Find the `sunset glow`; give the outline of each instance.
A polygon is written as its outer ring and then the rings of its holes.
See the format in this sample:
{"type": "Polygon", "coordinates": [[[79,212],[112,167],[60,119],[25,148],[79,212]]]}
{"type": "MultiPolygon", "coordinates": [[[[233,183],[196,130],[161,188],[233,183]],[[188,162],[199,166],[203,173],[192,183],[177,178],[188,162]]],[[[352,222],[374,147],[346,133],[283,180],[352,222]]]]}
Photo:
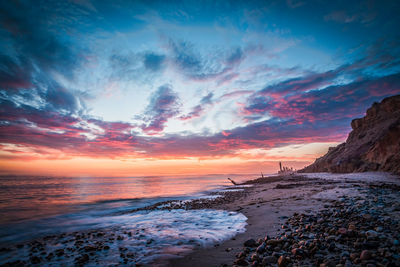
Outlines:
{"type": "Polygon", "coordinates": [[[206,1],[201,5],[176,3],[167,5],[160,1],[133,1],[130,5],[123,1],[100,1],[77,0],[30,6],[29,2],[5,1],[0,5],[0,175],[116,176],[206,174],[215,173],[272,173],[277,171],[279,162],[300,169],[325,153],[331,147],[345,141],[352,119],[363,115],[367,107],[387,96],[400,93],[399,26],[396,11],[389,3],[381,6],[379,2],[324,2],[310,3],[299,1],[206,1]]]}

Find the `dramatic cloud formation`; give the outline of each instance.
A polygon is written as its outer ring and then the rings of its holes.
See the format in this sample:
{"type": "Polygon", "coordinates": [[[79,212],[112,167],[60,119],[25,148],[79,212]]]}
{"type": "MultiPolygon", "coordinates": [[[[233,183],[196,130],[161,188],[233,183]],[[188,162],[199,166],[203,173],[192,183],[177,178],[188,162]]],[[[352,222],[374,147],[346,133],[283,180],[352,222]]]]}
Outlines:
{"type": "Polygon", "coordinates": [[[179,166],[179,162],[191,162],[193,170],[205,161],[217,172],[225,171],[210,163],[223,161],[231,167],[240,162],[242,171],[253,171],[255,162],[271,167],[271,162],[286,159],[296,166],[302,166],[325,151],[329,145],[344,141],[350,128],[350,120],[363,114],[371,104],[388,96],[400,93],[400,37],[398,33],[400,4],[395,1],[344,2],[294,1],[190,1],[185,4],[141,1],[82,1],[47,1],[35,5],[28,1],[3,1],[0,6],[0,165],[4,173],[29,172],[28,162],[35,161],[47,164],[58,161],[110,160],[109,170],[125,161],[153,162],[151,166],[179,166]]]}
{"type": "Polygon", "coordinates": [[[162,85],[164,86],[159,87],[157,91],[151,96],[150,102],[146,109],[143,119],[147,123],[143,126],[143,130],[147,133],[161,132],[164,128],[165,123],[171,118],[175,116],[179,113],[179,98],[175,92],[167,85],[162,85]]]}

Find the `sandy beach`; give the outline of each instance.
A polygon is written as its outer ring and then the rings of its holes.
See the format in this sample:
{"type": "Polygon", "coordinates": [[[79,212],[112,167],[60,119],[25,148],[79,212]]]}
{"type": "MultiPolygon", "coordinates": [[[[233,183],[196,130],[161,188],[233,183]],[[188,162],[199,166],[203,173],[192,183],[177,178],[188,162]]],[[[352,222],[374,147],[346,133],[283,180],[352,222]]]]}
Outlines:
{"type": "MultiPolygon", "coordinates": [[[[254,185],[245,189],[247,194],[232,202],[214,206],[214,208],[241,212],[248,218],[246,232],[221,244],[216,244],[213,248],[199,249],[183,258],[172,260],[168,266],[230,266],[234,265],[275,266],[281,255],[289,255],[287,263],[279,263],[279,266],[318,266],[328,261],[328,265],[323,266],[341,266],[342,261],[347,266],[354,264],[361,264],[367,266],[367,259],[360,259],[362,251],[361,247],[355,248],[351,245],[347,248],[330,251],[319,258],[313,256],[307,257],[293,257],[291,249],[276,248],[262,249],[260,253],[256,253],[256,247],[262,247],[268,239],[279,239],[288,232],[287,226],[282,227],[288,219],[297,214],[314,215],[323,210],[332,210],[334,205],[339,203],[344,204],[356,199],[356,203],[362,203],[361,210],[357,210],[357,205],[352,204],[355,215],[385,216],[390,219],[396,230],[390,232],[388,228],[381,238],[385,241],[380,245],[390,247],[391,251],[381,257],[373,253],[375,261],[371,258],[368,266],[385,266],[388,262],[393,264],[388,266],[399,266],[400,261],[399,256],[400,248],[398,242],[399,235],[400,209],[398,201],[400,194],[398,185],[400,181],[397,177],[382,173],[363,173],[359,174],[310,174],[274,177],[268,177],[245,183],[254,185]],[[365,201],[384,197],[387,202],[372,203],[370,208],[365,201]],[[244,247],[244,242],[254,240],[256,244],[244,247]],[[380,208],[384,214],[376,215],[376,208],[380,208]],[[343,252],[347,252],[346,257],[340,256],[343,252]],[[368,191],[372,188],[376,188],[376,191],[368,191]],[[355,259],[350,259],[351,255],[355,259]]],[[[360,238],[369,230],[374,236],[378,229],[381,236],[384,229],[377,225],[368,225],[371,229],[365,229],[366,221],[355,221],[357,230],[362,230],[360,238]]],[[[343,227],[348,227],[342,218],[343,227]]],[[[374,247],[375,251],[382,248],[374,247]]],[[[331,223],[336,222],[333,217],[331,223]]],[[[304,238],[310,240],[315,238],[304,238]]],[[[334,234],[338,234],[335,229],[334,234]]]]}
{"type": "Polygon", "coordinates": [[[226,267],[230,266],[273,267],[400,267],[400,0],[366,1],[247,0],[193,1],[118,0],[112,1],[90,0],[2,0],[0,7],[0,267],[23,266],[44,267],[73,266],[226,267]]]}
{"type": "Polygon", "coordinates": [[[207,197],[190,200],[169,200],[133,210],[127,210],[110,218],[120,221],[121,225],[49,235],[0,248],[1,266],[52,266],[62,264],[69,266],[113,266],[117,265],[136,266],[328,266],[399,266],[400,258],[400,203],[400,177],[384,173],[362,173],[342,174],[314,173],[312,174],[296,174],[266,177],[248,181],[241,184],[223,189],[207,197]],[[148,221],[147,228],[141,224],[134,225],[137,216],[148,221]],[[163,236],[167,231],[168,235],[174,232],[169,239],[157,239],[157,235],[163,236]],[[154,221],[156,217],[160,222],[154,221]]]}

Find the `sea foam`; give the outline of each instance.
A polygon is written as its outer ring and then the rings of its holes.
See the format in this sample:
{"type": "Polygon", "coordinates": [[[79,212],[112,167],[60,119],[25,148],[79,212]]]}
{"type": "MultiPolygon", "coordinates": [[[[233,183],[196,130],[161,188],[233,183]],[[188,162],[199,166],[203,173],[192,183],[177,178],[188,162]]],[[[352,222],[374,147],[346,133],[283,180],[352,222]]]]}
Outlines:
{"type": "MultiPolygon", "coordinates": [[[[41,244],[37,251],[45,251],[47,255],[51,253],[56,254],[61,248],[66,254],[44,260],[44,253],[41,265],[46,266],[63,264],[68,265],[76,265],[76,259],[85,253],[90,256],[87,265],[103,265],[131,263],[136,263],[158,265],[164,265],[167,259],[182,256],[197,247],[207,247],[219,243],[245,231],[246,222],[247,218],[243,214],[230,211],[205,209],[193,210],[175,209],[177,210],[162,210],[144,211],[115,216],[108,216],[86,221],[87,225],[93,224],[99,226],[99,219],[103,228],[84,231],[64,233],[38,239],[34,242],[41,244]]],[[[32,243],[26,243],[23,248],[16,248],[0,255],[0,264],[17,260],[23,260],[29,262],[29,251],[32,251],[32,243]]]]}

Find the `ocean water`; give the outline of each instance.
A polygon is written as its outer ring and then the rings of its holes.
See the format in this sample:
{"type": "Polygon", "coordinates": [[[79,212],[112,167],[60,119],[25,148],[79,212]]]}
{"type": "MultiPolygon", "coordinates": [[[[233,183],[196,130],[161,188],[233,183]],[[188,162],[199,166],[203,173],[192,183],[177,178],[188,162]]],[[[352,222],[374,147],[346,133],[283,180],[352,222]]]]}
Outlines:
{"type": "Polygon", "coordinates": [[[226,177],[231,177],[238,181],[244,181],[257,176],[208,175],[206,176],[176,176],[172,177],[164,176],[142,177],[57,177],[13,176],[0,176],[0,225],[20,222],[84,209],[115,209],[136,206],[140,207],[169,198],[203,195],[209,191],[231,185],[226,177]]]}
{"type": "MultiPolygon", "coordinates": [[[[230,177],[239,182],[254,178],[256,175],[237,176],[231,175],[206,175],[208,176],[142,177],[23,177],[6,176],[0,177],[0,247],[9,247],[16,244],[27,243],[35,239],[51,235],[55,236],[65,234],[69,235],[74,232],[86,232],[100,229],[108,234],[112,233],[124,237],[117,245],[111,241],[108,253],[96,253],[96,264],[121,264],[118,248],[122,245],[130,248],[130,255],[135,255],[135,262],[147,263],[170,258],[199,246],[209,246],[230,238],[245,230],[247,218],[243,214],[218,210],[162,210],[126,212],[168,200],[187,201],[198,198],[214,198],[219,196],[217,192],[236,190],[226,178],[230,177]]],[[[28,253],[24,248],[0,254],[0,264],[13,260],[24,259],[29,260],[28,253]]],[[[60,240],[47,241],[46,250],[50,251],[60,248],[60,240]]],[[[52,264],[62,263],[73,264],[73,252],[71,258],[56,258],[52,264]]],[[[63,240],[62,244],[66,248],[71,240],[63,240]]]]}

